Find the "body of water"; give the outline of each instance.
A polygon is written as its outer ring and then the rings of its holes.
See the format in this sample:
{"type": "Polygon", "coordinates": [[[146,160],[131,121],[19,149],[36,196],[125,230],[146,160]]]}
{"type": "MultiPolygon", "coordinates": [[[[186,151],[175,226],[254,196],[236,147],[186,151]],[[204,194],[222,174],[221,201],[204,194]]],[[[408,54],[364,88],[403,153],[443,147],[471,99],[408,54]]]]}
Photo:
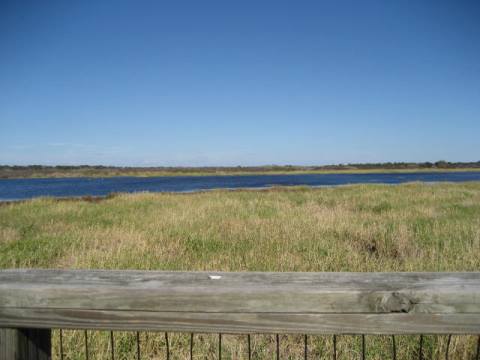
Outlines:
{"type": "Polygon", "coordinates": [[[476,172],[449,172],[395,173],[355,174],[302,174],[280,175],[246,175],[224,176],[188,176],[154,177],[72,178],[24,179],[0,179],[0,201],[29,199],[42,196],[61,197],[96,196],[104,196],[114,192],[140,192],[144,191],[157,192],[184,192],[227,188],[231,189],[244,188],[264,188],[274,186],[293,186],[297,185],[318,186],[329,186],[366,183],[395,184],[417,181],[426,182],[451,182],[480,181],[480,171],[476,172]]]}

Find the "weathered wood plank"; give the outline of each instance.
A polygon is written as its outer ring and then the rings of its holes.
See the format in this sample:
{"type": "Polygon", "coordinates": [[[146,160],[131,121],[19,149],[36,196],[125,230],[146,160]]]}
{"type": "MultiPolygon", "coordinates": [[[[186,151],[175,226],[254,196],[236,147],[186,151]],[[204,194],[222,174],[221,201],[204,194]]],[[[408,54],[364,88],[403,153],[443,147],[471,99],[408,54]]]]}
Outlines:
{"type": "Polygon", "coordinates": [[[338,288],[363,287],[374,289],[384,288],[391,289],[401,286],[409,285],[413,288],[435,285],[444,285],[448,286],[457,285],[458,280],[473,284],[478,284],[480,272],[394,272],[390,273],[378,272],[286,272],[213,272],[201,271],[193,272],[171,271],[106,270],[67,270],[33,269],[11,269],[9,270],[0,270],[0,283],[18,282],[19,280],[29,283],[41,280],[44,283],[59,284],[67,280],[74,285],[83,284],[88,285],[92,283],[110,285],[130,285],[134,281],[140,286],[149,286],[149,282],[154,281],[158,284],[167,286],[180,285],[185,286],[202,284],[210,286],[209,275],[219,275],[224,277],[228,276],[229,284],[243,286],[263,284],[272,285],[319,285],[338,288]]]}
{"type": "Polygon", "coordinates": [[[400,313],[386,314],[312,314],[290,313],[202,313],[126,311],[51,309],[9,309],[0,311],[1,326],[14,326],[83,329],[132,331],[160,331],[214,333],[276,333],[329,334],[480,334],[480,314],[404,314],[400,313]]]}
{"type": "Polygon", "coordinates": [[[378,334],[393,333],[480,333],[480,272],[464,273],[237,273],[128,271],[0,270],[0,326],[25,327],[55,327],[130,330],[166,330],[170,331],[239,332],[366,333],[378,334]]]}
{"type": "Polygon", "coordinates": [[[0,359],[23,360],[47,360],[51,359],[51,331],[48,329],[6,329],[0,329],[0,359]]]}
{"type": "Polygon", "coordinates": [[[390,274],[374,273],[208,273],[113,271],[44,271],[0,271],[0,307],[28,307],[59,308],[104,309],[154,311],[237,312],[365,313],[415,312],[424,313],[480,313],[480,273],[394,273],[390,274]],[[218,280],[211,280],[210,275],[220,276],[218,280]]]}

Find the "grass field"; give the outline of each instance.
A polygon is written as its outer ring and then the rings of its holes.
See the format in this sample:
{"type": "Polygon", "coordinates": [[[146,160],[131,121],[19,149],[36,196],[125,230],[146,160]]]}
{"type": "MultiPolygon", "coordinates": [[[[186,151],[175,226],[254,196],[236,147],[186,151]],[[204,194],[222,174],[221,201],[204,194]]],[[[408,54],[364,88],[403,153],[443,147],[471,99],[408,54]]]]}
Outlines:
{"type": "MultiPolygon", "coordinates": [[[[303,188],[281,188],[259,191],[218,191],[184,194],[122,194],[102,201],[39,199],[0,206],[0,268],[32,267],[64,268],[259,271],[480,271],[480,183],[444,184],[429,185],[414,183],[396,186],[382,185],[360,185],[317,189],[303,188]]],[[[451,358],[467,359],[474,355],[476,338],[471,337],[453,337],[450,350],[451,358]]],[[[389,337],[367,337],[368,359],[390,358],[389,337]]],[[[241,337],[227,336],[224,341],[224,358],[245,359],[245,340],[241,337]]],[[[428,336],[425,340],[425,358],[443,359],[447,337],[428,336]]],[[[340,359],[359,358],[360,338],[343,336],[339,340],[340,359]]],[[[216,358],[216,335],[198,336],[198,358],[216,358]]],[[[311,351],[315,358],[331,358],[331,337],[316,337],[311,339],[311,351]]],[[[273,358],[274,341],[269,336],[258,336],[253,339],[257,358],[273,358]]],[[[409,359],[415,357],[417,337],[398,337],[398,359],[409,359]]],[[[149,335],[148,342],[142,333],[143,346],[156,358],[164,358],[163,335],[149,335]]],[[[172,358],[184,358],[188,352],[188,335],[171,334],[172,358]]],[[[299,356],[302,346],[300,337],[282,338],[282,358],[299,356]]],[[[83,344],[82,333],[66,332],[65,337],[69,358],[84,358],[76,352],[83,344]]],[[[93,332],[90,337],[92,350],[101,358],[108,354],[108,335],[93,332]]],[[[133,334],[117,334],[118,358],[133,358],[128,349],[135,339],[133,334]]]]}

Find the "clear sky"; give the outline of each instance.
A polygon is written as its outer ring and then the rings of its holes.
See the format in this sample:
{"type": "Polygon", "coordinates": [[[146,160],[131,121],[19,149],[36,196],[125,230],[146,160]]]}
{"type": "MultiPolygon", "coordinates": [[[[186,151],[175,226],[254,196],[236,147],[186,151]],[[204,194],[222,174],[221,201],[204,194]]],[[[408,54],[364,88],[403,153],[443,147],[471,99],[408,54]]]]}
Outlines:
{"type": "Polygon", "coordinates": [[[243,1],[18,1],[0,0],[0,164],[76,164],[196,166],[211,165],[314,164],[397,161],[480,161],[480,2],[476,0],[389,1],[385,0],[243,1]]]}

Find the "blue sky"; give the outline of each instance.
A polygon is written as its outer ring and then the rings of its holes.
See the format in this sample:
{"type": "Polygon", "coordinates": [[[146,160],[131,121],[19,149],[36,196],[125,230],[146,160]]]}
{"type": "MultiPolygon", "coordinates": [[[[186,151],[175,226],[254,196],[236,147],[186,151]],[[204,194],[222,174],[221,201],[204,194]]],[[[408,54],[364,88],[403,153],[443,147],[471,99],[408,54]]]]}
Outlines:
{"type": "Polygon", "coordinates": [[[76,164],[196,166],[210,165],[315,164],[397,161],[480,161],[480,2],[475,0],[377,1],[149,1],[4,1],[0,2],[0,164],[76,164]]]}

